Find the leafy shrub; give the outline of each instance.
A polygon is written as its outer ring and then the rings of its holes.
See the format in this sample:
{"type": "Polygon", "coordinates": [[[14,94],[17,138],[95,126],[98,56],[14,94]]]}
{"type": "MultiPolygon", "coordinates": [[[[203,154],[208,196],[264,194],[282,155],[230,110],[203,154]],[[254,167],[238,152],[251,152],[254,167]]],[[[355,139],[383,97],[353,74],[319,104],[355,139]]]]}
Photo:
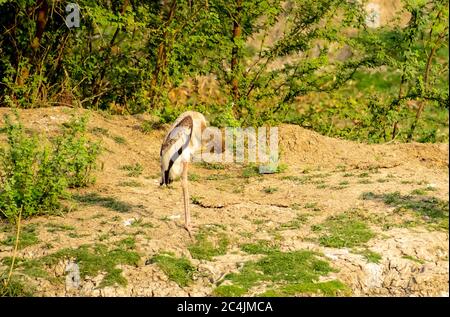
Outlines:
{"type": "Polygon", "coordinates": [[[74,119],[64,125],[64,129],[62,134],[49,142],[34,135],[28,136],[21,122],[17,112],[15,122],[6,114],[4,118],[7,136],[7,147],[0,149],[0,215],[14,221],[21,209],[23,218],[34,215],[54,212],[61,208],[60,199],[67,196],[66,189],[70,187],[80,187],[85,186],[94,181],[90,173],[95,167],[95,160],[101,150],[98,144],[87,141],[85,134],[87,117],[78,120],[74,119]]]}
{"type": "Polygon", "coordinates": [[[90,141],[86,138],[86,129],[88,118],[84,116],[78,119],[73,118],[72,120],[67,123],[63,124],[63,134],[56,139],[54,151],[54,157],[61,160],[63,171],[67,178],[69,187],[84,187],[96,181],[91,172],[96,168],[96,159],[100,153],[101,149],[99,143],[90,141]]]}

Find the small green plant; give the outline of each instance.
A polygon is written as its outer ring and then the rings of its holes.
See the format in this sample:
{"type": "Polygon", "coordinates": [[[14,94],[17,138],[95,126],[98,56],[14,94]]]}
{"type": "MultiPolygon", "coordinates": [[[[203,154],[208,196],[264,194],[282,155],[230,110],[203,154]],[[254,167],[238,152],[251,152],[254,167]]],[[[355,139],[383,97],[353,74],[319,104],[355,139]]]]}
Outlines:
{"type": "Polygon", "coordinates": [[[366,224],[366,223],[359,219],[357,215],[352,214],[350,211],[339,215],[330,217],[323,222],[322,224],[313,226],[313,231],[320,232],[319,243],[324,246],[338,248],[349,247],[349,248],[362,245],[375,236],[371,229],[366,224]]]}
{"type": "Polygon", "coordinates": [[[86,133],[88,118],[86,115],[78,119],[74,117],[69,121],[63,124],[63,134],[55,139],[54,159],[63,164],[63,171],[67,178],[69,187],[85,187],[95,182],[95,179],[92,173],[97,167],[96,160],[101,152],[101,147],[99,143],[88,140],[86,133]]]}
{"type": "Polygon", "coordinates": [[[8,280],[8,274],[5,272],[0,273],[0,297],[32,297],[34,294],[34,290],[31,286],[24,283],[25,282],[14,274],[8,280]]]}
{"type": "Polygon", "coordinates": [[[125,138],[121,136],[113,136],[112,139],[118,144],[125,144],[127,143],[125,138]]]}
{"type": "Polygon", "coordinates": [[[0,149],[0,189],[0,215],[13,222],[21,209],[24,218],[34,215],[52,213],[61,210],[61,199],[68,196],[67,187],[84,187],[96,180],[91,175],[96,166],[95,162],[100,150],[99,144],[88,141],[85,135],[86,133],[87,117],[72,120],[64,124],[62,134],[50,140],[34,135],[29,136],[22,125],[17,111],[15,123],[7,114],[5,118],[5,124],[7,132],[7,149],[0,149]]]}
{"type": "Polygon", "coordinates": [[[109,136],[109,134],[108,129],[107,129],[100,127],[95,127],[91,129],[91,132],[94,134],[98,135],[109,136]]]}
{"type": "MultiPolygon", "coordinates": [[[[29,226],[25,226],[21,229],[20,234],[18,245],[18,249],[22,249],[29,246],[39,243],[39,239],[36,232],[37,230],[37,226],[35,225],[27,225],[29,226]]],[[[1,241],[1,244],[9,246],[14,246],[16,242],[16,233],[13,233],[5,239],[6,240],[1,241]]]]}
{"type": "Polygon", "coordinates": [[[199,205],[201,205],[202,204],[201,199],[202,197],[197,196],[193,195],[190,198],[192,204],[199,205]]]}
{"type": "Polygon", "coordinates": [[[367,262],[372,263],[377,263],[377,264],[381,261],[382,257],[380,254],[375,252],[368,249],[365,249],[361,251],[356,251],[356,253],[363,255],[367,262]]]}
{"type": "Polygon", "coordinates": [[[54,233],[54,232],[67,231],[74,231],[75,229],[75,227],[68,225],[52,223],[48,223],[44,226],[47,227],[47,232],[54,233]]]}
{"type": "Polygon", "coordinates": [[[187,286],[191,283],[193,279],[193,275],[196,270],[195,268],[188,259],[183,257],[179,258],[175,257],[173,254],[167,253],[162,253],[153,257],[146,262],[146,264],[156,263],[160,268],[168,277],[171,280],[175,282],[182,287],[187,286]]]}
{"type": "Polygon", "coordinates": [[[142,218],[141,218],[137,220],[133,222],[132,221],[131,227],[150,228],[152,228],[155,226],[152,223],[148,222],[144,222],[142,218]]]}
{"type": "Polygon", "coordinates": [[[227,174],[213,174],[208,176],[207,175],[206,180],[225,180],[231,178],[231,176],[227,174]]]}
{"type": "Polygon", "coordinates": [[[403,255],[402,258],[415,262],[420,264],[424,264],[425,262],[425,261],[416,257],[409,255],[403,255]]]}
{"type": "Polygon", "coordinates": [[[131,177],[137,177],[141,175],[143,171],[143,166],[139,163],[134,163],[136,164],[128,165],[124,165],[120,167],[121,170],[128,171],[128,176],[131,177]]]}
{"type": "Polygon", "coordinates": [[[251,253],[262,253],[266,255],[259,260],[246,262],[242,268],[238,273],[231,273],[225,276],[225,280],[230,284],[219,285],[213,292],[216,296],[244,296],[252,287],[264,284],[271,290],[266,292],[259,296],[292,296],[306,294],[319,293],[330,296],[335,296],[341,293],[348,293],[348,288],[342,283],[338,281],[322,282],[318,281],[321,276],[325,276],[329,273],[335,271],[326,261],[320,258],[320,254],[310,251],[303,251],[281,252],[278,250],[264,247],[265,243],[261,245],[247,245],[243,247],[251,253]]]}
{"type": "MultiPolygon", "coordinates": [[[[88,193],[84,195],[74,195],[73,198],[77,201],[84,204],[95,205],[99,205],[106,208],[116,211],[121,212],[129,212],[133,209],[133,205],[129,204],[130,203],[123,202],[115,198],[111,197],[107,197],[101,196],[96,193],[88,193]]],[[[99,214],[94,217],[98,218],[103,216],[103,214],[99,214]]]]}
{"type": "Polygon", "coordinates": [[[225,166],[223,164],[219,163],[211,163],[204,161],[203,160],[200,164],[203,168],[211,170],[224,170],[225,168],[225,166]]]}
{"type": "Polygon", "coordinates": [[[192,173],[188,175],[188,179],[189,181],[198,182],[200,180],[200,176],[198,174],[192,173]]]}
{"type": "Polygon", "coordinates": [[[256,176],[260,176],[259,170],[258,166],[251,164],[244,168],[242,172],[242,176],[245,178],[255,177],[256,176]]]}
{"type": "Polygon", "coordinates": [[[311,215],[303,214],[298,214],[294,219],[286,223],[281,224],[280,227],[280,228],[285,230],[288,229],[296,229],[300,228],[303,224],[305,224],[310,216],[311,215]]]}
{"type": "Polygon", "coordinates": [[[211,260],[215,256],[222,255],[226,253],[229,244],[229,240],[224,233],[209,234],[206,231],[202,231],[195,236],[195,243],[191,244],[188,249],[194,259],[211,260]]]}
{"type": "Polygon", "coordinates": [[[162,124],[159,120],[158,122],[146,120],[141,124],[140,130],[145,134],[148,134],[153,131],[153,130],[158,129],[162,126],[162,124]]]}
{"type": "Polygon", "coordinates": [[[272,187],[268,186],[270,187],[264,187],[263,190],[265,193],[270,194],[274,193],[278,191],[278,188],[276,187],[272,187]]]}
{"type": "Polygon", "coordinates": [[[285,173],[283,172],[287,171],[288,167],[288,165],[284,163],[281,163],[277,165],[276,173],[285,173]]]}
{"type": "Polygon", "coordinates": [[[425,195],[428,193],[425,190],[421,189],[413,189],[415,190],[411,191],[411,195],[425,195]]]}
{"type": "MultiPolygon", "coordinates": [[[[127,286],[127,281],[121,274],[122,270],[116,267],[118,265],[130,265],[137,266],[141,257],[135,250],[134,238],[127,238],[118,242],[110,248],[103,244],[83,245],[76,249],[68,248],[62,249],[52,254],[47,255],[40,258],[30,259],[16,258],[17,269],[22,273],[31,277],[38,277],[53,280],[48,271],[63,260],[72,259],[79,264],[81,278],[88,276],[94,277],[103,272],[106,273],[100,284],[100,287],[119,285],[123,286],[127,286]]],[[[10,265],[12,261],[12,257],[6,257],[1,261],[5,265],[10,265]]]]}
{"type": "Polygon", "coordinates": [[[428,223],[438,228],[448,230],[449,218],[449,207],[448,202],[435,197],[416,195],[401,195],[401,193],[397,191],[397,192],[382,194],[376,194],[372,192],[365,192],[361,195],[361,199],[366,200],[376,200],[381,201],[387,205],[398,207],[396,209],[397,213],[402,210],[409,210],[414,212],[426,223],[428,223]]]}
{"type": "Polygon", "coordinates": [[[273,241],[265,240],[260,240],[256,243],[250,243],[241,245],[241,250],[247,253],[252,254],[270,254],[270,253],[279,251],[279,245],[273,241]]]}

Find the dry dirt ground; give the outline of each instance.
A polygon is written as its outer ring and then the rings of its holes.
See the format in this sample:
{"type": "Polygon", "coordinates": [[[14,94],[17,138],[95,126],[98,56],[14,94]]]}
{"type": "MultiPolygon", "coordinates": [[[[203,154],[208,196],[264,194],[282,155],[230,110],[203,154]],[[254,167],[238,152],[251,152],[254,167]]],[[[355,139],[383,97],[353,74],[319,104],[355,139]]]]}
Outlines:
{"type": "MultiPolygon", "coordinates": [[[[80,198],[90,194],[130,207],[124,211],[94,200],[90,203],[76,202],[72,211],[61,215],[42,216],[25,220],[24,225],[36,224],[39,243],[20,249],[18,256],[25,259],[36,259],[54,253],[63,248],[76,248],[84,244],[102,243],[108,245],[127,237],[134,237],[140,258],[137,265],[118,265],[128,284],[99,287],[103,275],[83,277],[78,289],[69,289],[65,283],[43,278],[27,277],[39,296],[209,296],[227,273],[238,271],[244,263],[258,257],[242,251],[242,244],[266,240],[276,243],[281,251],[309,250],[318,251],[335,270],[327,275],[324,280],[338,279],[350,288],[350,296],[449,296],[448,229],[434,226],[428,216],[375,197],[399,192],[400,197],[416,197],[416,202],[429,202],[431,198],[448,203],[448,144],[400,144],[370,145],[329,138],[293,125],[280,125],[279,130],[279,143],[284,171],[269,175],[258,175],[246,166],[231,164],[217,167],[195,163],[191,169],[190,193],[194,198],[191,207],[193,222],[198,230],[215,227],[229,240],[225,253],[206,260],[193,258],[189,248],[194,242],[183,228],[183,205],[180,181],[167,188],[159,186],[159,150],[166,128],[144,133],[141,127],[148,116],[113,116],[92,112],[89,121],[89,137],[101,141],[105,150],[99,159],[100,167],[95,185],[72,192],[80,198]],[[334,215],[357,213],[375,235],[362,246],[380,256],[378,263],[371,262],[354,248],[324,246],[320,239],[320,232],[313,229],[334,215]],[[178,257],[185,256],[195,268],[192,282],[181,286],[167,276],[156,263],[147,260],[162,252],[171,252],[178,257]],[[140,175],[132,176],[121,167],[138,163],[143,167],[140,175]],[[71,227],[70,233],[64,230],[48,230],[48,223],[71,227]]],[[[62,123],[68,121],[71,114],[87,111],[59,107],[20,111],[22,120],[27,128],[49,135],[57,131],[62,123]]],[[[52,275],[64,279],[66,262],[60,262],[46,268],[52,275]]],[[[0,244],[0,259],[12,256],[12,247],[0,244]]],[[[252,296],[262,292],[255,286],[246,295],[252,296]]],[[[6,240],[8,233],[0,231],[0,241],[6,240]]],[[[0,109],[1,116],[10,110],[0,109]]]]}

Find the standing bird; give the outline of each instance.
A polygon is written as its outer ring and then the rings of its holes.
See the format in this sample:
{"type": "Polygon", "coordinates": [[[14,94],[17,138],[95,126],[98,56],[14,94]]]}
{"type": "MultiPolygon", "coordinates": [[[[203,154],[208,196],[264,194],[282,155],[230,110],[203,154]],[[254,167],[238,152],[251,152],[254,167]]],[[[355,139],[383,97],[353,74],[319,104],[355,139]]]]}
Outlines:
{"type": "Polygon", "coordinates": [[[171,127],[162,144],[160,152],[161,170],[161,179],[160,186],[164,185],[168,185],[177,177],[182,176],[181,182],[183,191],[185,218],[185,228],[191,236],[191,229],[189,206],[188,177],[187,179],[188,164],[191,160],[193,155],[202,148],[202,134],[206,127],[206,119],[200,112],[188,111],[180,115],[171,127]]]}

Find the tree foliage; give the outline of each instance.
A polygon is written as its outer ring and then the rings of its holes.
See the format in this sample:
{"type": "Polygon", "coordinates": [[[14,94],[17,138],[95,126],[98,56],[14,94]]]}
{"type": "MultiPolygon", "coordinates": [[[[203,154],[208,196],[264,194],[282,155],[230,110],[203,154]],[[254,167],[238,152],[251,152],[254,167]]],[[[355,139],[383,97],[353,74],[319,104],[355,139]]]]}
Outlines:
{"type": "MultiPolygon", "coordinates": [[[[176,0],[142,1],[132,0],[78,1],[81,21],[79,28],[68,28],[65,23],[67,1],[53,0],[0,0],[0,33],[0,103],[5,106],[36,107],[51,105],[80,105],[87,108],[104,109],[119,113],[154,112],[166,121],[187,108],[196,108],[211,115],[215,123],[223,125],[257,125],[285,121],[301,124],[314,121],[312,109],[317,109],[317,103],[305,112],[297,111],[302,97],[320,94],[333,97],[338,92],[341,106],[336,108],[335,103],[324,105],[324,113],[332,113],[333,118],[350,117],[356,124],[350,131],[361,131],[375,141],[389,140],[398,136],[406,140],[412,139],[422,114],[429,107],[448,107],[448,59],[442,63],[443,50],[448,52],[448,0],[404,0],[396,19],[373,29],[367,25],[366,2],[329,0],[176,0]],[[399,75],[396,92],[382,93],[376,91],[357,100],[366,115],[360,119],[358,111],[346,114],[353,107],[344,92],[359,73],[370,74],[379,70],[399,75]],[[214,83],[214,88],[205,91],[205,78],[214,83]],[[414,109],[410,109],[411,102],[417,103],[414,109]]],[[[324,122],[315,122],[313,128],[331,124],[324,116],[324,122]]],[[[336,131],[334,125],[329,131],[341,135],[344,130],[336,131]]]]}

